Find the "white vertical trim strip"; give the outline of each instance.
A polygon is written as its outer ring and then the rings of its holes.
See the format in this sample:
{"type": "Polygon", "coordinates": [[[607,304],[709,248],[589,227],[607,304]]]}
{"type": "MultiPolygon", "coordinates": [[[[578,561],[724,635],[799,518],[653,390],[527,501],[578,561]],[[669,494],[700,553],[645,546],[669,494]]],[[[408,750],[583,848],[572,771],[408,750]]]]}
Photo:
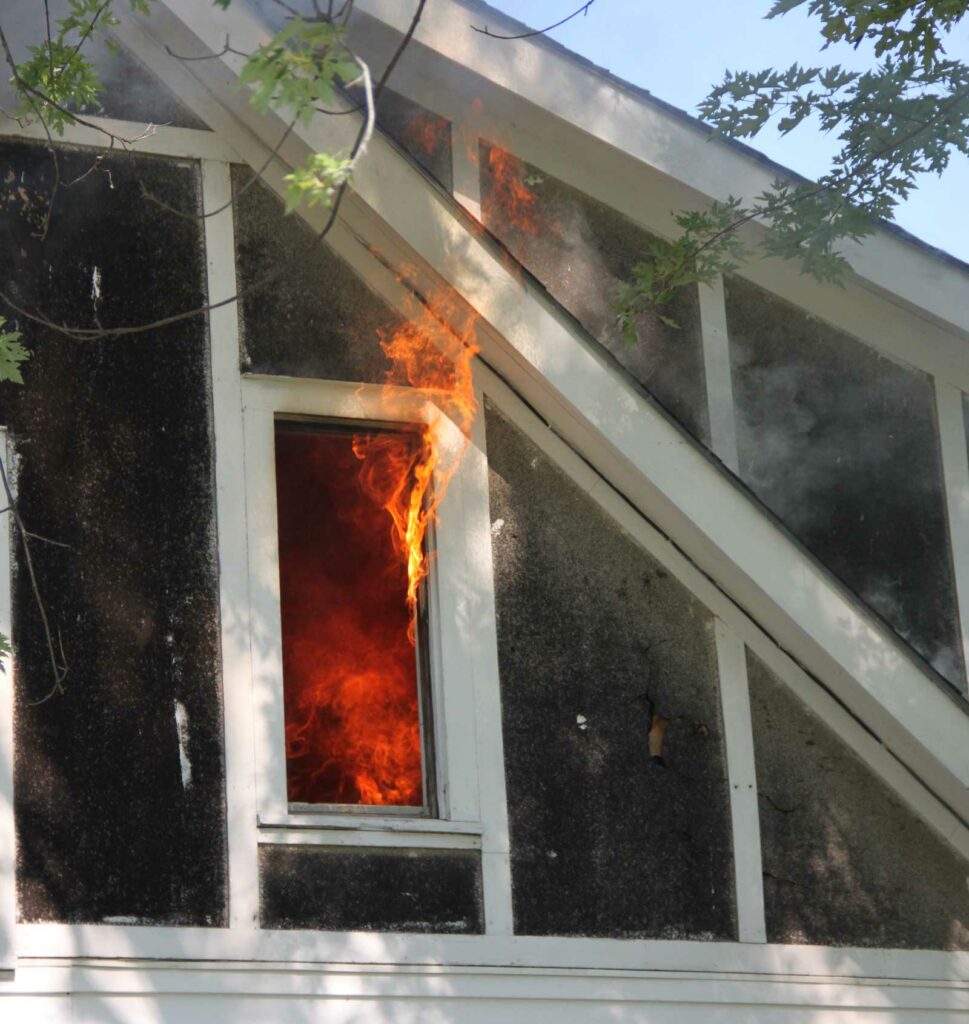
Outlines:
{"type": "Polygon", "coordinates": [[[478,780],[483,828],[482,845],[482,867],[486,934],[513,934],[513,913],[511,891],[510,841],[504,767],[497,629],[495,603],[486,431],[484,415],[484,396],[476,373],[476,395],[479,406],[472,428],[471,442],[464,456],[464,512],[468,584],[471,663],[474,676],[475,714],[478,736],[478,780]]]}
{"type": "Polygon", "coordinates": [[[715,631],[729,788],[732,826],[737,908],[738,936],[741,942],[767,942],[764,905],[758,801],[745,648],[743,641],[718,618],[715,618],[715,631]]]}
{"type": "MultiPolygon", "coordinates": [[[[0,680],[0,978],[16,964],[14,934],[16,918],[15,839],[13,803],[14,733],[13,724],[14,702],[13,698],[14,666],[12,655],[4,658],[0,680]]],[[[11,642],[12,636],[11,550],[12,517],[10,513],[0,519],[0,633],[11,642]]],[[[12,490],[16,485],[9,454],[6,428],[0,427],[0,454],[5,460],[12,490]]]]}
{"type": "MultiPolygon", "coordinates": [[[[237,305],[233,303],[209,312],[220,589],[229,889],[229,923],[232,928],[254,928],[258,923],[258,878],[251,697],[250,632],[245,507],[245,478],[237,305]]],[[[205,225],[209,301],[213,303],[236,293],[232,205],[219,214],[206,218],[205,225]]],[[[231,182],[228,164],[202,161],[203,209],[210,212],[231,200],[231,182]]]]}
{"type": "Polygon", "coordinates": [[[698,285],[703,354],[709,416],[711,447],[714,452],[728,468],[739,475],[739,466],[729,347],[723,281],[719,275],[711,285],[698,285]]]}
{"type": "Polygon", "coordinates": [[[948,520],[963,654],[969,675],[969,452],[967,448],[967,433],[963,407],[962,392],[957,388],[935,377],[936,402],[943,474],[946,496],[948,520]]]}

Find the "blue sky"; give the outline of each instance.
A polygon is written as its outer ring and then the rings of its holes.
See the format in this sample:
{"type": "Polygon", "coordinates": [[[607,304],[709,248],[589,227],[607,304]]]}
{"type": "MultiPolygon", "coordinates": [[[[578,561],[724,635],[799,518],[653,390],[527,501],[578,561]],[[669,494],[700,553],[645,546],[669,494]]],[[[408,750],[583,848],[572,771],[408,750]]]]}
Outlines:
{"type": "MultiPolygon", "coordinates": [[[[696,106],[728,67],[735,70],[786,67],[796,61],[804,64],[837,63],[861,70],[872,61],[871,53],[846,47],[819,53],[821,42],[817,21],[798,10],[770,21],[763,19],[771,0],[677,0],[676,4],[658,0],[595,0],[588,12],[549,34],[552,38],[625,79],[650,90],[656,96],[695,114],[696,106]]],[[[897,211],[896,222],[925,241],[969,262],[969,243],[964,212],[969,194],[969,160],[956,156],[942,179],[927,175],[914,195],[897,211]]],[[[823,173],[838,144],[807,125],[783,139],[770,128],[751,141],[754,146],[781,163],[811,178],[823,173]]],[[[581,0],[488,0],[494,6],[535,27],[545,27],[575,10],[581,0]]],[[[969,62],[969,28],[966,24],[960,40],[950,42],[949,53],[969,62]]]]}

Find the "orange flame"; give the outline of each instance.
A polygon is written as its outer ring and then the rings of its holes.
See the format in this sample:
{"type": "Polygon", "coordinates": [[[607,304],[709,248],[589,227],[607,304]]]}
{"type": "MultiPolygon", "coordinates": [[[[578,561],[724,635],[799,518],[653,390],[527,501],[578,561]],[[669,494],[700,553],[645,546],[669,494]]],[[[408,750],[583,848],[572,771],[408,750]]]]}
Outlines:
{"type": "Polygon", "coordinates": [[[416,112],[409,120],[402,132],[402,139],[413,147],[419,150],[428,156],[432,156],[450,143],[450,130],[448,122],[442,118],[423,112],[416,112]]]}
{"type": "MultiPolygon", "coordinates": [[[[459,463],[477,407],[472,378],[472,360],[479,350],[475,340],[475,315],[460,311],[448,296],[440,296],[427,301],[414,316],[390,334],[381,334],[381,347],[393,365],[386,373],[388,385],[406,385],[424,392],[461,431],[465,440],[460,450],[445,456],[441,438],[432,424],[422,434],[423,443],[410,458],[401,458],[399,447],[394,453],[392,439],[385,435],[369,435],[355,440],[355,454],[364,461],[363,486],[381,502],[390,517],[395,546],[406,560],[408,580],[407,601],[412,613],[416,610],[419,586],[430,570],[424,544],[429,525],[437,521],[437,512],[459,463]]],[[[399,393],[393,388],[385,390],[384,405],[392,414],[399,393]]],[[[408,634],[413,644],[416,632],[413,616],[408,634]]]]}
{"type": "Polygon", "coordinates": [[[510,231],[517,237],[509,247],[524,252],[528,240],[555,229],[554,225],[545,214],[538,196],[526,185],[523,162],[501,147],[493,145],[488,149],[488,168],[491,175],[491,187],[482,205],[482,217],[485,224],[493,229],[508,244],[510,231]]]}
{"type": "MultiPolygon", "coordinates": [[[[412,617],[406,601],[407,571],[386,529],[386,511],[362,489],[352,435],[338,430],[308,430],[297,425],[277,424],[276,464],[288,799],[294,802],[423,805],[416,657],[406,634],[412,617]]],[[[389,434],[405,458],[421,446],[415,434],[389,434]]]]}

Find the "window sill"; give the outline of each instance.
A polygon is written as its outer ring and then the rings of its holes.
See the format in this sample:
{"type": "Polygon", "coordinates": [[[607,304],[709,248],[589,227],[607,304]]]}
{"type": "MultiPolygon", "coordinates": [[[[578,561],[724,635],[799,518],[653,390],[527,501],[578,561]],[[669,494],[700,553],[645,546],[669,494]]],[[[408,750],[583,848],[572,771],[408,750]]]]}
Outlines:
{"type": "Polygon", "coordinates": [[[265,844],[277,843],[288,844],[398,847],[430,849],[480,849],[483,825],[479,822],[373,815],[348,816],[334,813],[295,814],[259,818],[259,842],[265,844]]]}

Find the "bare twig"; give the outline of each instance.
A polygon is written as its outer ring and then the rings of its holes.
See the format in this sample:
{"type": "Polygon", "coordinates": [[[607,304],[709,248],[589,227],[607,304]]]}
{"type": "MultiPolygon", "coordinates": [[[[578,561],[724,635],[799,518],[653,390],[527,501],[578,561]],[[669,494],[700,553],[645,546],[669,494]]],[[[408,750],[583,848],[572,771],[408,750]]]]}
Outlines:
{"type": "Polygon", "coordinates": [[[537,36],[545,34],[565,24],[580,15],[584,15],[596,0],[588,0],[583,5],[563,19],[545,28],[538,30],[532,30],[516,35],[502,35],[491,32],[487,25],[483,28],[471,25],[472,30],[479,33],[498,40],[515,40],[537,36]]]}
{"type": "Polygon", "coordinates": [[[418,4],[407,31],[384,70],[374,92],[375,100],[379,98],[390,76],[411,40],[421,19],[424,8],[427,0],[419,0],[418,4]]]}

